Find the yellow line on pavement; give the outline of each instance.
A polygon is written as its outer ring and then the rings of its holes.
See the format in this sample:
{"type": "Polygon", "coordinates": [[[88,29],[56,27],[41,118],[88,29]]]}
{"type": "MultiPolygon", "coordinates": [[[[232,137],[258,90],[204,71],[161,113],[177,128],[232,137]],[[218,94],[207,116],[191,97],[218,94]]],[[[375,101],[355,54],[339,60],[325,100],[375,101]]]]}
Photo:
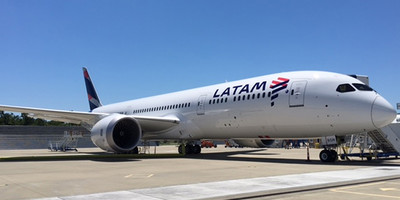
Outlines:
{"type": "Polygon", "coordinates": [[[400,199],[400,197],[398,196],[383,195],[379,194],[374,194],[358,192],[350,191],[345,191],[348,189],[352,189],[357,188],[374,185],[383,184],[386,182],[379,182],[375,183],[365,184],[352,186],[339,188],[337,189],[330,189],[330,191],[334,192],[343,193],[359,195],[367,196],[380,197],[396,199],[400,199]]]}

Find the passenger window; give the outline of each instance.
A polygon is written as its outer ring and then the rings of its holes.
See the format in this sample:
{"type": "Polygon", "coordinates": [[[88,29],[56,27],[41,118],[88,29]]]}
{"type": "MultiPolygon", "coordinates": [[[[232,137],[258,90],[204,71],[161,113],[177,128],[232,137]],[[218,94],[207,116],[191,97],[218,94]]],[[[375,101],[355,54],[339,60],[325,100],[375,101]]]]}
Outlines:
{"type": "Polygon", "coordinates": [[[358,83],[353,83],[352,85],[358,89],[358,90],[363,91],[373,91],[373,89],[366,85],[358,83]]]}
{"type": "Polygon", "coordinates": [[[348,92],[352,92],[356,90],[349,84],[342,84],[338,86],[336,90],[338,92],[343,93],[348,92]]]}

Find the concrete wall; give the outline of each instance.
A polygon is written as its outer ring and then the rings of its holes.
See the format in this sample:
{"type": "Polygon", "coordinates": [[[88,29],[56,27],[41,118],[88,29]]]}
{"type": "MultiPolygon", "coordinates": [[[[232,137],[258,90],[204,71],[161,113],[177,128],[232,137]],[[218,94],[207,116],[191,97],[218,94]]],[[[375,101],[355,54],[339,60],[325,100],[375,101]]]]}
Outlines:
{"type": "Polygon", "coordinates": [[[83,138],[79,138],[77,147],[95,147],[90,138],[90,132],[83,128],[78,126],[70,127],[64,127],[56,126],[58,127],[48,126],[0,126],[0,149],[4,150],[5,149],[47,149],[50,141],[54,142],[62,140],[64,136],[64,131],[78,131],[83,133],[83,138]]]}

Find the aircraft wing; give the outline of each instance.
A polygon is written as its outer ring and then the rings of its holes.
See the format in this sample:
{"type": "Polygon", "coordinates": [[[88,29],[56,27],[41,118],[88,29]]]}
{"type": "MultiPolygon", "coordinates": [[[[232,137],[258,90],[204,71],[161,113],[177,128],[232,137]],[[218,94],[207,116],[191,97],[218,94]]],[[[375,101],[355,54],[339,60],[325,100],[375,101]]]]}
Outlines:
{"type": "MultiPolygon", "coordinates": [[[[86,124],[91,127],[103,118],[111,114],[105,113],[79,112],[75,111],[70,111],[47,109],[34,108],[26,107],[12,106],[4,105],[0,105],[0,110],[5,111],[11,112],[26,113],[31,117],[49,120],[59,121],[67,123],[80,124],[86,124]]],[[[142,116],[128,116],[136,119],[140,124],[144,132],[160,132],[166,130],[175,126],[179,124],[180,122],[179,118],[172,116],[164,117],[142,116]]]]}
{"type": "Polygon", "coordinates": [[[48,109],[33,108],[27,107],[12,106],[0,105],[0,110],[5,111],[13,112],[24,113],[28,114],[28,116],[41,119],[59,121],[67,123],[79,124],[84,123],[90,124],[94,124],[101,119],[101,117],[108,115],[106,114],[96,113],[84,112],[68,111],[48,109]]]}

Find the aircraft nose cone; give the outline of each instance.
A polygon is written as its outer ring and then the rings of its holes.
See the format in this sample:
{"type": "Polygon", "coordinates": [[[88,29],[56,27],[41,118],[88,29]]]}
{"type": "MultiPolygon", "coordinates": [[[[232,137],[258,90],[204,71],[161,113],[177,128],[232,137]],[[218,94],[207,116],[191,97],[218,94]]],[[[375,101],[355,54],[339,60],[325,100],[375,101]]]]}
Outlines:
{"type": "Polygon", "coordinates": [[[385,126],[392,122],[396,117],[397,114],[395,110],[391,104],[382,97],[378,95],[375,99],[373,105],[372,104],[371,117],[373,125],[377,128],[380,128],[385,126]]]}

